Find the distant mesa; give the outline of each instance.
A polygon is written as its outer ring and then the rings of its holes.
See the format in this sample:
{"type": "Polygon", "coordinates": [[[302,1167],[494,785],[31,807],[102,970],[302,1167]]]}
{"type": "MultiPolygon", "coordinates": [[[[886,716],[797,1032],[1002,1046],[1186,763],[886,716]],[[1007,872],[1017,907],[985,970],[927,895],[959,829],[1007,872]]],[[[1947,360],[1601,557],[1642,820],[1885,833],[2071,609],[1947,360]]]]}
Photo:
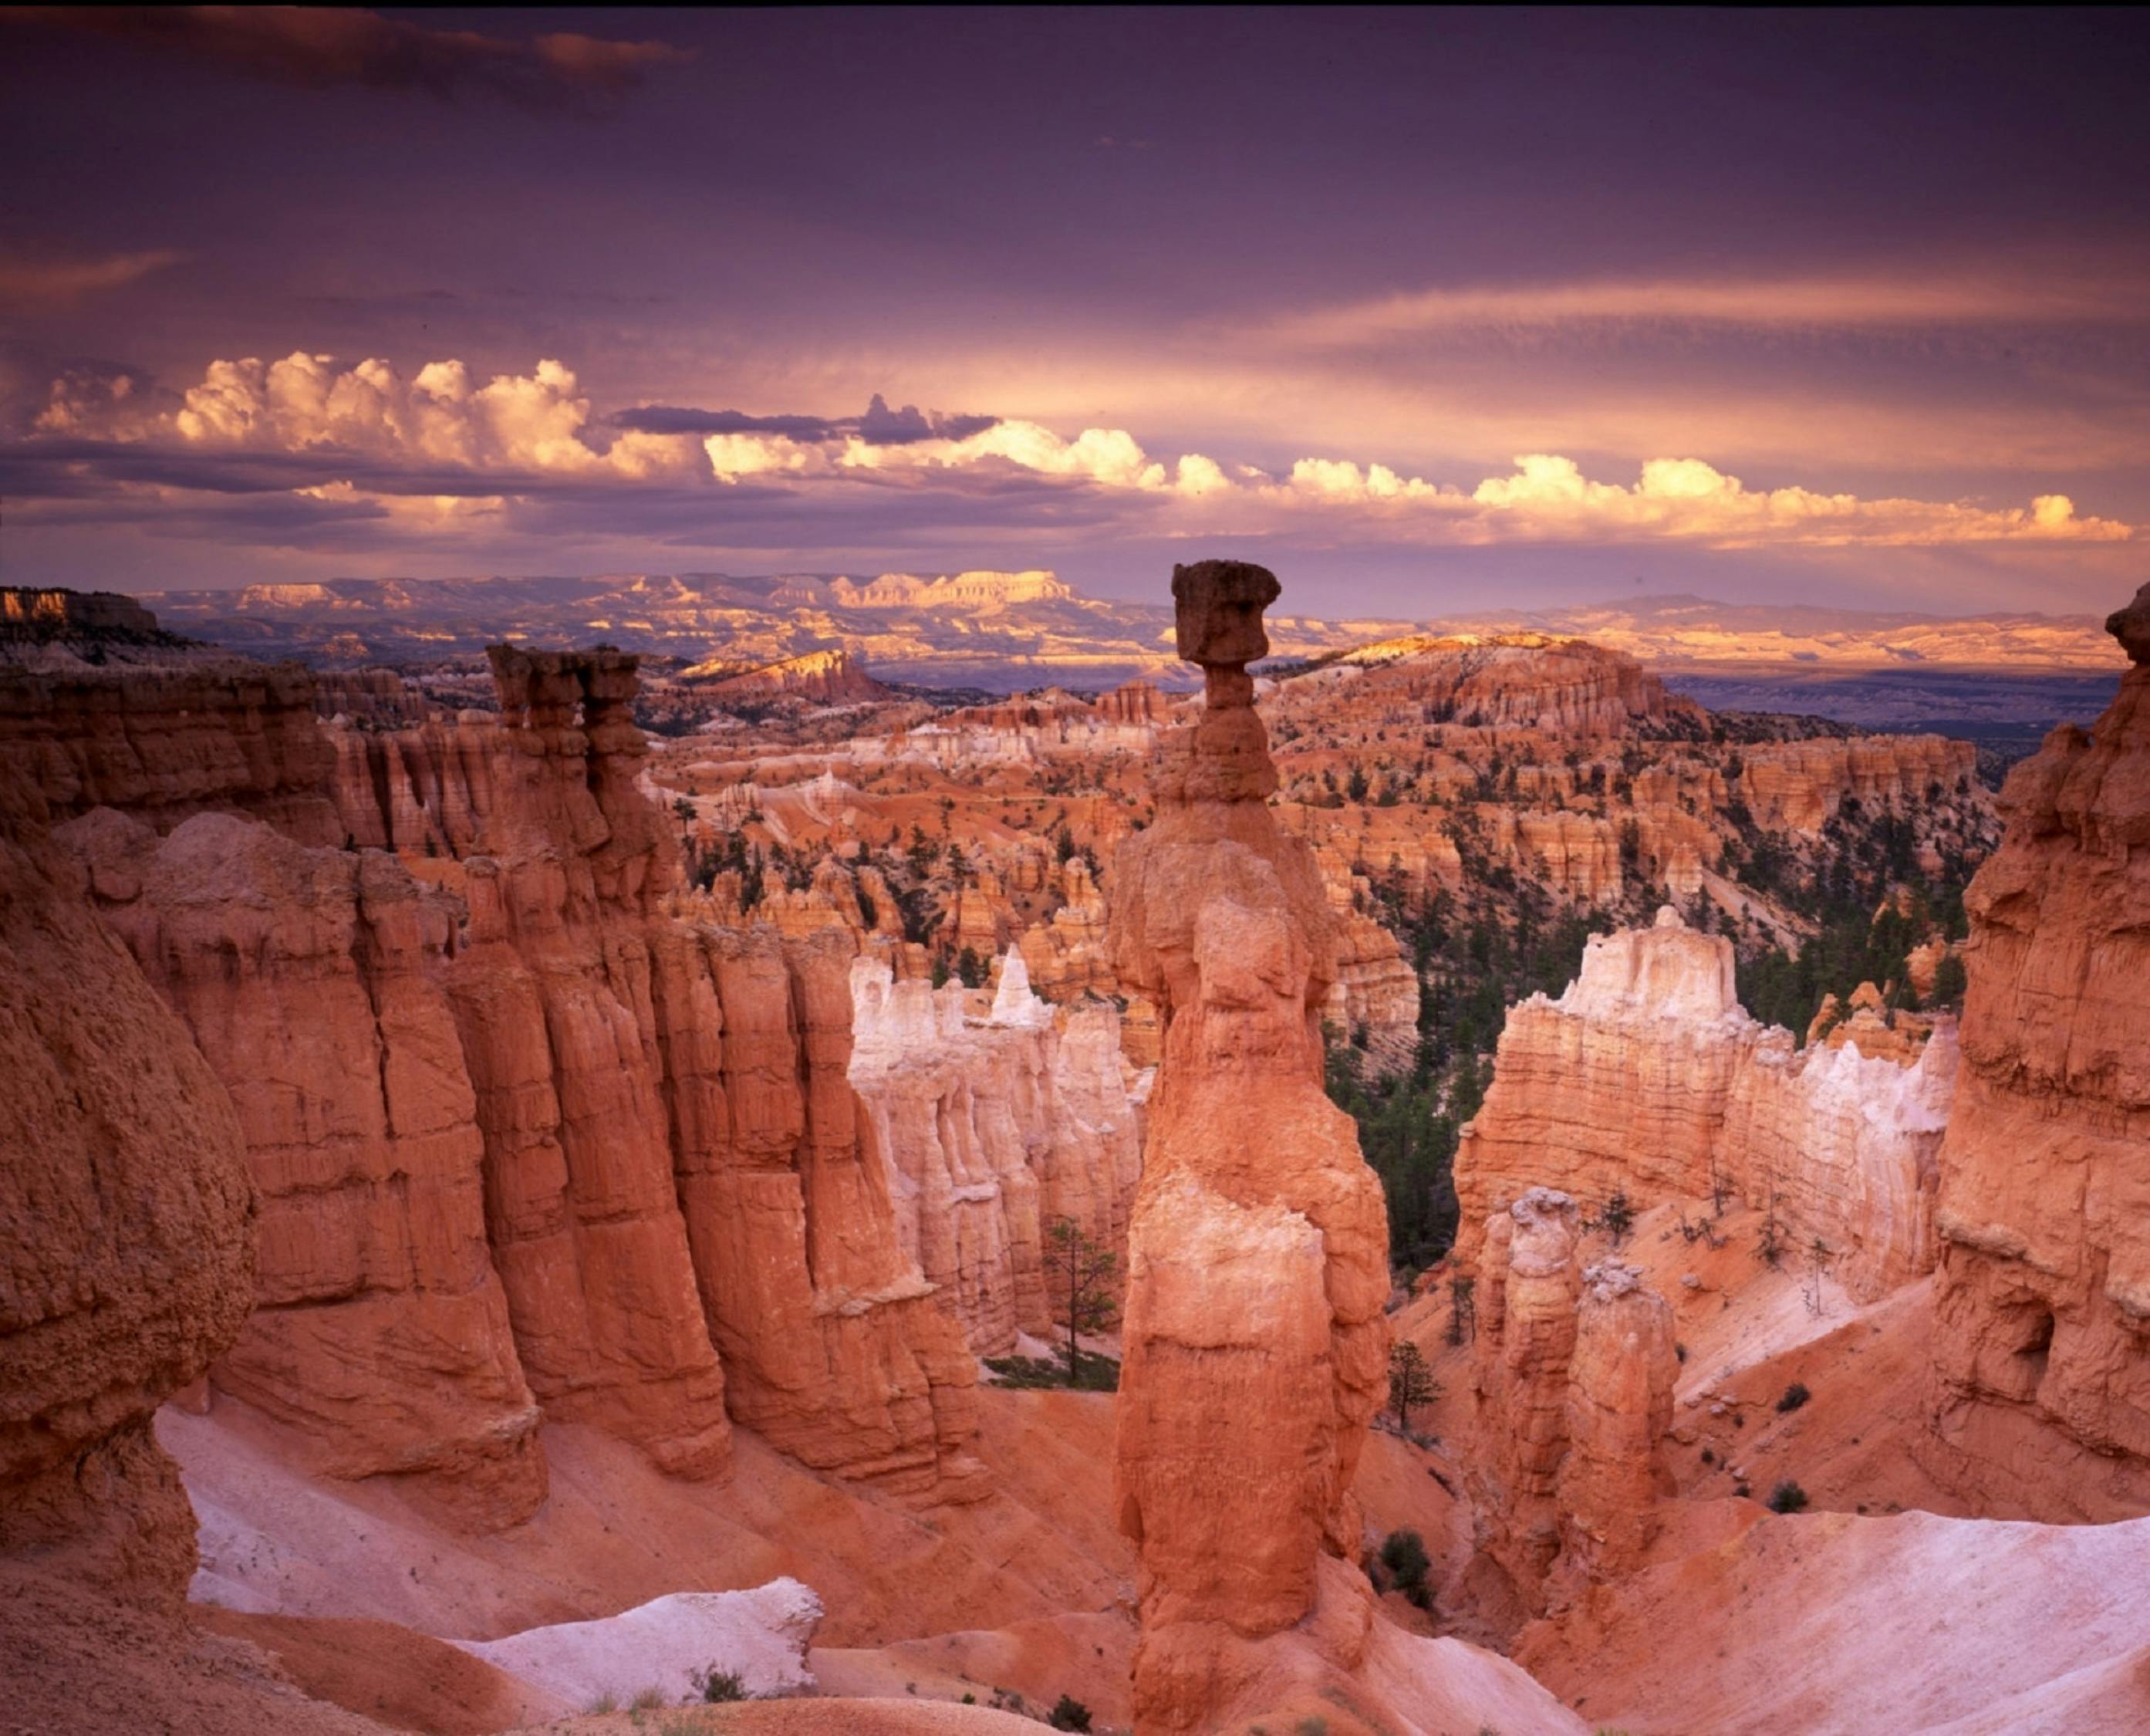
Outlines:
{"type": "Polygon", "coordinates": [[[1049,570],[1033,569],[1021,572],[969,571],[951,576],[929,578],[911,574],[887,573],[862,583],[841,576],[828,583],[830,598],[840,606],[855,608],[938,608],[977,607],[1069,599],[1076,593],[1049,570]]]}
{"type": "Polygon", "coordinates": [[[0,635],[12,641],[41,641],[95,634],[154,635],[159,631],[155,616],[130,598],[112,593],[10,587],[0,589],[0,635]]]}
{"type": "Polygon", "coordinates": [[[749,700],[790,697],[829,704],[871,703],[896,697],[892,689],[872,678],[847,650],[835,648],[806,654],[744,671],[721,661],[697,664],[683,672],[683,681],[707,684],[702,690],[718,700],[749,700]]]}

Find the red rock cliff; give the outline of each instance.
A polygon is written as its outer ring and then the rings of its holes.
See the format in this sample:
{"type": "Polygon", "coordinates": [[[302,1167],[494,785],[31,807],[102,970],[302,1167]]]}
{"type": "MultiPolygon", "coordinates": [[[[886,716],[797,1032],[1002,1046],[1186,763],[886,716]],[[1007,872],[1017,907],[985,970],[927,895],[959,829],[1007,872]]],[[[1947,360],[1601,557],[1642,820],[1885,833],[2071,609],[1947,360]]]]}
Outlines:
{"type": "Polygon", "coordinates": [[[2131,659],[2112,704],[2087,732],[2067,724],[2012,772],[2003,792],[2005,841],[1971,882],[1961,1085],[1942,1149],[1931,1460],[1946,1477],[1998,1513],[2102,1521],[2137,1515],[2150,1503],[2150,1024],[2142,999],[2150,973],[2150,585],[2107,623],[2131,659]]]}
{"type": "Polygon", "coordinates": [[[239,1331],[251,1302],[251,1201],[235,1115],[225,1092],[121,945],[85,906],[63,865],[53,865],[33,821],[39,800],[21,785],[0,794],[0,808],[21,822],[0,835],[0,1219],[10,1230],[0,1251],[0,1555],[40,1562],[58,1574],[176,1612],[195,1564],[194,1518],[176,1471],[150,1432],[155,1406],[199,1375],[239,1331]]]}

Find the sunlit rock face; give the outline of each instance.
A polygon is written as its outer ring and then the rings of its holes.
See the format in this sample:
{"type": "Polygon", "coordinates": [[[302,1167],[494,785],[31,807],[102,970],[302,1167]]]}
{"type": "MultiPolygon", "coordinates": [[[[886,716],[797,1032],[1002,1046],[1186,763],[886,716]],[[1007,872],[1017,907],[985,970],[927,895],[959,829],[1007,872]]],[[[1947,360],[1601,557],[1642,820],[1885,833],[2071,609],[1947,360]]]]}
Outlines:
{"type": "Polygon", "coordinates": [[[230,1098],[122,945],[82,901],[73,865],[48,844],[41,821],[51,813],[16,754],[0,750],[0,1221],[11,1228],[0,1254],[0,1557],[36,1563],[75,1586],[93,1586],[176,1617],[195,1566],[194,1519],[174,1467],[150,1432],[155,1407],[199,1375],[238,1334],[252,1300],[252,1198],[230,1098]]]}
{"type": "Polygon", "coordinates": [[[1671,1489],[1663,1460],[1678,1366],[1672,1310],[1632,1267],[1612,1259],[1579,1268],[1580,1214],[1575,1200],[1554,1188],[1534,1188],[1487,1221],[1482,1232],[1484,1304],[1472,1357],[1481,1450],[1468,1468],[1479,1548],[1503,1571],[1521,1607],[1538,1612],[1636,1566],[1654,1533],[1656,1500],[1671,1489]]]}
{"type": "Polygon", "coordinates": [[[2088,731],[2065,725],[2011,773],[2003,793],[2005,841],[1971,882],[1962,1087],[1942,1150],[1932,1456],[1936,1469],[1998,1511],[2104,1521],[2139,1512],[2150,1502],[2150,1021],[2143,1012],[2143,986],[2150,978],[2150,585],[2107,623],[2130,659],[2112,703],[2088,731]]]}
{"type": "MultiPolygon", "coordinates": [[[[396,722],[340,761],[304,692],[278,709],[203,700],[199,765],[145,779],[108,747],[99,789],[146,791],[139,814],[98,806],[60,826],[56,844],[230,1093],[261,1204],[260,1306],[211,1381],[291,1426],[320,1468],[344,1476],[393,1476],[487,1529],[525,1518],[545,1496],[540,1417],[586,1422],[635,1445],[669,1472],[704,1480],[726,1474],[734,1416],[815,1466],[932,1500],[983,1492],[969,1455],[976,1361],[900,1242],[882,1163],[850,1082],[851,931],[745,930],[684,891],[675,845],[638,785],[643,743],[629,719],[635,664],[616,653],[528,654],[501,648],[494,658],[501,719],[409,722],[393,695],[360,696],[396,722]],[[406,856],[330,845],[356,834],[399,844],[406,856]]],[[[91,757],[64,739],[28,744],[33,782],[91,757]]]]}
{"type": "Polygon", "coordinates": [[[1378,1183],[1359,1154],[1351,1123],[1323,1094],[1320,1016],[1336,971],[1328,898],[1310,850],[1279,833],[1263,800],[1276,785],[1244,664],[1267,652],[1260,613],[1279,588],[1263,568],[1214,561],[1174,571],[1179,650],[1207,674],[1207,704],[1199,723],[1169,740],[1160,775],[1158,820],[1121,847],[1113,881],[1110,944],[1118,978],[1156,1002],[1163,1017],[1163,1047],[1132,1224],[1115,1477],[1118,1521],[1139,1550],[1142,1634],[1134,1669],[1138,1729],[1189,1730],[1225,1718],[1262,1668],[1264,1642],[1315,1610],[1323,1558],[1355,1556],[1360,1527],[1350,1491],[1365,1432],[1385,1388],[1386,1216],[1378,1183]]]}
{"type": "Polygon", "coordinates": [[[1838,1276],[1855,1294],[1869,1299],[1932,1266],[1935,1157],[1949,1112],[1956,1069],[1956,1036],[1945,1021],[1911,1057],[1865,1057],[1854,1042],[1799,1050],[1790,1033],[1759,1025],[1737,1003],[1730,941],[1691,930],[1668,907],[1652,927],[1592,939],[1577,979],[1557,1001],[1534,996],[1511,1010],[1496,1053],[1495,1078],[1480,1113],[1465,1130],[1454,1172],[1462,1214],[1458,1261],[1475,1265],[1486,1219],[1532,1187],[1561,1188],[1595,1211],[1618,1192],[1638,1211],[1668,1199],[1708,1201],[1718,1194],[1775,1210],[1790,1246],[1823,1243],[1838,1276]]]}
{"type": "Polygon", "coordinates": [[[985,1356],[1013,1350],[1020,1331],[1044,1336],[1056,1325],[1055,1301],[1042,1284],[1042,1236],[1056,1219],[1068,1218],[1098,1246],[1123,1254],[1128,1214],[1141,1163],[1139,1112],[1127,1092],[1115,1009],[1101,1002],[1057,1010],[1031,992],[1022,954],[1010,948],[989,1011],[974,1010],[962,986],[895,978],[886,961],[863,956],[851,965],[853,1051],[850,1070],[887,1173],[900,1244],[960,1319],[972,1350],[985,1356]]]}

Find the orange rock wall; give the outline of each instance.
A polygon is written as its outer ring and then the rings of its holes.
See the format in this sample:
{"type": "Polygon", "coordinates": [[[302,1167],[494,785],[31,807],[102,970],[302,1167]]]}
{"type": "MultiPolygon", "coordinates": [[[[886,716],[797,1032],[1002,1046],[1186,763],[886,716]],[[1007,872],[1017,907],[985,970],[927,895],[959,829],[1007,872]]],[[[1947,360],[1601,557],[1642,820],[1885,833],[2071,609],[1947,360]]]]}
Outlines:
{"type": "Polygon", "coordinates": [[[1869,1299],[1930,1268],[1936,1154],[1954,1088],[1956,1057],[1953,1032],[1944,1022],[1910,1064],[1861,1055],[1853,1045],[1797,1050],[1790,1033],[1759,1027],[1736,1002],[1730,941],[1690,930],[1668,908],[1653,927],[1592,939],[1578,978],[1557,1002],[1535,996],[1512,1009],[1496,1052],[1494,1080],[1478,1116],[1464,1130],[1454,1170],[1461,1214],[1457,1258],[1467,1268],[1476,1262],[1486,1219],[1534,1186],[1562,1188],[1596,1212],[1618,1191],[1638,1211],[1670,1199],[1708,1203],[1717,1193],[1777,1211],[1789,1244],[1804,1249],[1819,1238],[1847,1288],[1869,1299]]]}
{"type": "Polygon", "coordinates": [[[2150,1502],[2150,1027],[2142,994],[2150,974],[2150,586],[2109,624],[2132,658],[2112,704],[2088,731],[2065,725],[2011,774],[2002,798],[2006,833],[1970,888],[1963,1082],[1942,1150],[1932,1439],[1924,1450],[1936,1472],[2004,1514],[2103,1521],[2139,1514],[2150,1502]]]}

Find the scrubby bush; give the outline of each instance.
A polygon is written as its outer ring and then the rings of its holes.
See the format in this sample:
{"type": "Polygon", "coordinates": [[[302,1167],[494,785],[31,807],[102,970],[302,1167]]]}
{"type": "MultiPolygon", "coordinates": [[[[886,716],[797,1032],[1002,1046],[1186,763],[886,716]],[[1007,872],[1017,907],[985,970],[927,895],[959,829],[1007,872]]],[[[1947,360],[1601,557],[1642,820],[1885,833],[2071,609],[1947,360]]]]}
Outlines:
{"type": "Polygon", "coordinates": [[[1092,1714],[1088,1706],[1063,1692],[1052,1709],[1047,1720],[1050,1728],[1058,1731],[1089,1732],[1092,1727],[1092,1714]]]}
{"type": "Polygon", "coordinates": [[[749,1698],[741,1677],[737,1673],[719,1669],[716,1663],[713,1662],[704,1668],[690,1673],[689,1678],[699,1699],[705,1703],[724,1703],[743,1701],[749,1698]]]}
{"type": "Polygon", "coordinates": [[[1770,1510],[1779,1514],[1793,1514],[1804,1510],[1809,1504],[1809,1496],[1795,1481],[1786,1480],[1779,1482],[1773,1490],[1767,1503],[1770,1510]]]}
{"type": "Polygon", "coordinates": [[[1391,1532],[1383,1542],[1380,1553],[1380,1562],[1392,1577],[1397,1588],[1415,1604],[1426,1607],[1429,1596],[1426,1580],[1431,1564],[1419,1532],[1406,1528],[1391,1532]]]}
{"type": "Polygon", "coordinates": [[[1795,1381],[1789,1385],[1776,1404],[1775,1409],[1779,1413],[1788,1413],[1796,1410],[1806,1404],[1812,1395],[1805,1384],[1795,1381]]]}

